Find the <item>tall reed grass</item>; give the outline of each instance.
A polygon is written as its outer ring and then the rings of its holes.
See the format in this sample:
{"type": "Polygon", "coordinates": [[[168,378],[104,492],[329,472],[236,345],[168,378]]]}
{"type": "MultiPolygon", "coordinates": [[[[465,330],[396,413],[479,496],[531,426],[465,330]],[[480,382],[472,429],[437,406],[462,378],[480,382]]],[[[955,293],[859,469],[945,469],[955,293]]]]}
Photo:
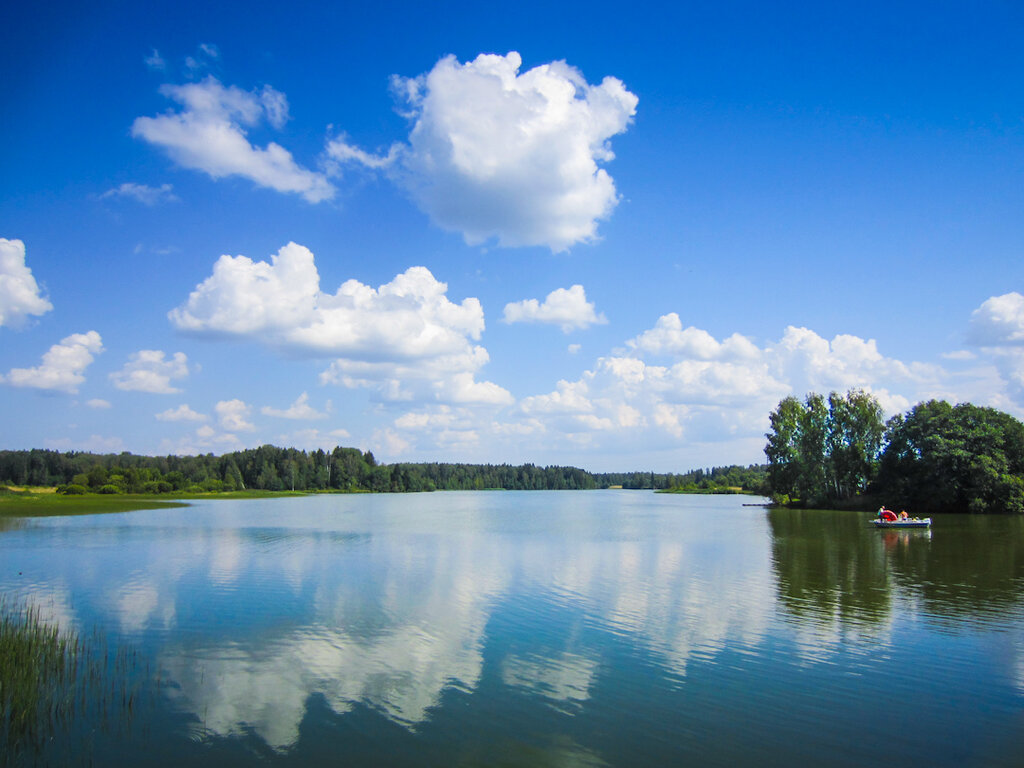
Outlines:
{"type": "Polygon", "coordinates": [[[138,654],[131,648],[111,649],[97,631],[87,638],[44,620],[38,608],[30,605],[12,606],[0,595],[0,767],[38,763],[44,751],[52,747],[82,760],[86,756],[67,741],[87,734],[94,729],[127,729],[130,725],[138,695],[138,654]]]}

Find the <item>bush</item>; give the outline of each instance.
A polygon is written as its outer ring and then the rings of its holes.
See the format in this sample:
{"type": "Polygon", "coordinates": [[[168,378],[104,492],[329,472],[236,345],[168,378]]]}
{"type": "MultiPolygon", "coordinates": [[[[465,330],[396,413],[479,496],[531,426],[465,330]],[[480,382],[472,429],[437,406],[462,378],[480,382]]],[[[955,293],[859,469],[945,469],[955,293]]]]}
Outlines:
{"type": "Polygon", "coordinates": [[[69,484],[59,485],[56,489],[56,493],[66,495],[82,495],[88,493],[88,489],[82,485],[73,483],[69,484]]]}
{"type": "Polygon", "coordinates": [[[105,484],[100,487],[97,491],[97,493],[104,494],[117,494],[121,493],[121,489],[119,486],[112,484],[105,484]]]}

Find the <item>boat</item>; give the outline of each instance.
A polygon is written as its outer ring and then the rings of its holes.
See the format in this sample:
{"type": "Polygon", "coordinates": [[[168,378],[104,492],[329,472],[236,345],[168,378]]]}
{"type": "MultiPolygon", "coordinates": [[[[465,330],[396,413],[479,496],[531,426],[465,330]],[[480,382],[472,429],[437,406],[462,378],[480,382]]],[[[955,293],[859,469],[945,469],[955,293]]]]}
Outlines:
{"type": "Polygon", "coordinates": [[[873,519],[871,522],[878,528],[928,528],[931,524],[931,518],[907,518],[905,519],[888,520],[882,519],[873,519]]]}

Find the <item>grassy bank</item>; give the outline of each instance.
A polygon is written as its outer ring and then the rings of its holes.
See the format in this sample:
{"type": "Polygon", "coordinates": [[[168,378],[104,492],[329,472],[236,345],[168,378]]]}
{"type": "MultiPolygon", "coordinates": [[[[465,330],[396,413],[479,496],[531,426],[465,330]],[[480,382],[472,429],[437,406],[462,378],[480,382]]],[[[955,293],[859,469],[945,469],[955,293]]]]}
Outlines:
{"type": "MultiPolygon", "coordinates": [[[[54,493],[54,488],[42,488],[0,487],[0,517],[29,517],[98,514],[188,506],[191,500],[202,499],[251,499],[306,496],[312,492],[250,490],[203,493],[190,493],[182,492],[157,496],[153,494],[95,494],[65,495],[54,493]]],[[[330,493],[349,493],[353,491],[330,491],[330,493]]]]}
{"type": "Polygon", "coordinates": [[[688,494],[703,495],[759,495],[755,491],[745,490],[740,487],[725,487],[701,488],[694,488],[677,486],[666,489],[660,489],[655,492],[660,493],[688,494]]]}
{"type": "Polygon", "coordinates": [[[170,500],[159,500],[147,495],[97,495],[63,496],[52,493],[39,493],[31,491],[0,492],[0,517],[28,517],[111,513],[147,509],[156,509],[186,506],[186,502],[170,500]]]}

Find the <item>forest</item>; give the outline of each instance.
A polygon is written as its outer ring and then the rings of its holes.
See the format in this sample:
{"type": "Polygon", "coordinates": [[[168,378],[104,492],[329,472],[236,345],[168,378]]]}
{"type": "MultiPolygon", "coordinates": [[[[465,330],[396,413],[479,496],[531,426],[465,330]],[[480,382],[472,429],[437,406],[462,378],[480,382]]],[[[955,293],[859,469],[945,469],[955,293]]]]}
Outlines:
{"type": "Polygon", "coordinates": [[[109,454],[40,450],[0,451],[0,485],[55,487],[62,494],[138,494],[205,493],[249,490],[288,491],[415,492],[441,490],[570,490],[620,487],[630,489],[668,489],[690,483],[706,488],[711,483],[724,486],[725,480],[737,487],[764,480],[764,468],[716,468],[679,475],[648,472],[592,473],[575,467],[495,464],[439,463],[378,463],[372,453],[344,447],[309,452],[266,445],[257,448],[216,455],[147,457],[129,453],[109,454]]]}

